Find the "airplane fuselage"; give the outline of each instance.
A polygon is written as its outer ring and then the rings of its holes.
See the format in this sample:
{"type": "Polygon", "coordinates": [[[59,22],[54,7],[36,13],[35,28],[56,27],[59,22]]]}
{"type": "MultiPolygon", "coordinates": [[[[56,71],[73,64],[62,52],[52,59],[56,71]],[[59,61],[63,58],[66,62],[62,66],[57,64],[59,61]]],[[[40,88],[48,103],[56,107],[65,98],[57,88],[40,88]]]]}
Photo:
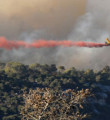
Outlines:
{"type": "Polygon", "coordinates": [[[108,38],[106,38],[106,41],[108,42],[105,42],[106,46],[110,46],[110,42],[108,38]]]}

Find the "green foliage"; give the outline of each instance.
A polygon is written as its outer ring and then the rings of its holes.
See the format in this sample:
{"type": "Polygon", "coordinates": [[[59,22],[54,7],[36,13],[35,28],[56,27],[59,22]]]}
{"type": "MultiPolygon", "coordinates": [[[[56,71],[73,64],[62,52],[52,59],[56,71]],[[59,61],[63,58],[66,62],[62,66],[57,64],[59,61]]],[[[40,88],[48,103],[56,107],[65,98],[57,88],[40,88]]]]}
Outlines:
{"type": "Polygon", "coordinates": [[[27,67],[24,65],[20,63],[16,62],[10,62],[6,64],[5,69],[4,69],[6,74],[10,77],[14,77],[18,78],[21,77],[19,78],[26,76],[27,72],[26,69],[27,71],[27,67]]]}
{"type": "Polygon", "coordinates": [[[30,65],[26,65],[16,62],[11,62],[7,63],[0,63],[0,120],[20,120],[21,118],[20,112],[19,112],[22,105],[24,104],[22,94],[23,96],[23,91],[27,91],[27,93],[31,87],[33,89],[37,87],[42,88],[47,87],[57,92],[60,90],[73,89],[77,90],[86,89],[90,89],[90,90],[96,97],[96,103],[90,107],[90,111],[88,112],[93,112],[93,116],[92,120],[104,120],[102,119],[105,115],[106,120],[110,119],[110,111],[109,113],[110,105],[110,67],[108,66],[104,67],[102,70],[98,71],[94,71],[89,69],[84,71],[85,70],[80,71],[73,67],[69,69],[65,70],[66,69],[62,66],[58,67],[58,70],[56,66],[57,65],[41,65],[37,63],[35,64],[30,65]],[[106,104],[100,105],[98,107],[98,104],[102,104],[100,100],[105,100],[106,104]],[[94,107],[98,112],[94,112],[93,109],[94,107]],[[96,114],[99,112],[100,114],[96,114]]]}

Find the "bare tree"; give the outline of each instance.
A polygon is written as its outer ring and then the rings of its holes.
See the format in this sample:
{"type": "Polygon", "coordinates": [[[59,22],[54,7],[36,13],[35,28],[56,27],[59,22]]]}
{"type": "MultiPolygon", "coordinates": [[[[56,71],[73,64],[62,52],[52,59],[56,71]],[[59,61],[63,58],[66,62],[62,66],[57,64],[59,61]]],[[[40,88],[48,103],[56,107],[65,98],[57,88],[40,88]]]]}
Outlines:
{"type": "Polygon", "coordinates": [[[80,109],[83,109],[83,105],[86,104],[88,98],[92,96],[93,96],[88,89],[84,90],[76,91],[69,89],[65,91],[62,91],[56,92],[47,88],[43,88],[43,89],[38,88],[35,90],[31,90],[30,89],[29,94],[24,94],[25,105],[24,106],[21,111],[22,117],[23,115],[22,120],[82,120],[84,118],[88,117],[88,114],[82,114],[80,111],[80,109]]]}

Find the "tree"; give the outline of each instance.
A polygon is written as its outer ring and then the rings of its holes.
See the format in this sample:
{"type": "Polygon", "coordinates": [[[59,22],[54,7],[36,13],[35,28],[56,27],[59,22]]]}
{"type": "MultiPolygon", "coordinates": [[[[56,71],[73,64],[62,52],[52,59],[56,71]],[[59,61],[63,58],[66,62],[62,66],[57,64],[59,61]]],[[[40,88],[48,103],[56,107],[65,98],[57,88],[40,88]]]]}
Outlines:
{"type": "Polygon", "coordinates": [[[59,66],[58,69],[59,72],[64,72],[65,68],[64,66],[59,66]]]}
{"type": "Polygon", "coordinates": [[[27,67],[24,65],[20,63],[16,62],[10,62],[6,64],[5,69],[5,73],[9,75],[7,76],[19,78],[21,75],[23,77],[27,74],[26,69],[27,67]],[[22,73],[23,73],[23,74],[22,75],[22,73]]]}
{"type": "Polygon", "coordinates": [[[47,88],[40,89],[38,88],[35,90],[30,90],[29,94],[24,94],[25,105],[24,106],[21,111],[22,117],[23,115],[22,120],[57,120],[83,120],[81,119],[85,118],[89,116],[85,113],[81,113],[81,109],[83,109],[84,104],[88,103],[87,102],[87,98],[88,98],[92,96],[89,90],[88,89],[84,90],[83,89],[80,91],[76,91],[69,89],[65,91],[63,91],[55,92],[47,88]]]}

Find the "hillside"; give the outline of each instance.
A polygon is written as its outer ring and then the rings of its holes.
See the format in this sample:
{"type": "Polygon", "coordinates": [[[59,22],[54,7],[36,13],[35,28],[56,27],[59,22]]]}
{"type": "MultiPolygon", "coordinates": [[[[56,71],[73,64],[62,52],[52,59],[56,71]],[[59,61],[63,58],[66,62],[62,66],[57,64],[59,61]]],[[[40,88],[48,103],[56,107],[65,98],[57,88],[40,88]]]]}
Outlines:
{"type": "Polygon", "coordinates": [[[85,106],[84,110],[86,113],[91,114],[91,117],[85,120],[109,120],[110,118],[110,71],[110,67],[108,66],[104,67],[102,70],[98,71],[90,70],[91,69],[85,70],[78,70],[73,67],[69,69],[65,69],[64,66],[55,67],[57,66],[55,65],[43,65],[36,63],[37,64],[25,65],[20,63],[14,62],[10,62],[8,63],[0,63],[0,120],[21,120],[20,109],[21,111],[22,106],[24,106],[23,93],[27,91],[27,94],[30,89],[43,88],[48,88],[57,92],[61,90],[64,91],[68,89],[80,90],[84,89],[89,89],[91,93],[95,95],[95,97],[89,101],[89,108],[88,110],[85,106]]]}

